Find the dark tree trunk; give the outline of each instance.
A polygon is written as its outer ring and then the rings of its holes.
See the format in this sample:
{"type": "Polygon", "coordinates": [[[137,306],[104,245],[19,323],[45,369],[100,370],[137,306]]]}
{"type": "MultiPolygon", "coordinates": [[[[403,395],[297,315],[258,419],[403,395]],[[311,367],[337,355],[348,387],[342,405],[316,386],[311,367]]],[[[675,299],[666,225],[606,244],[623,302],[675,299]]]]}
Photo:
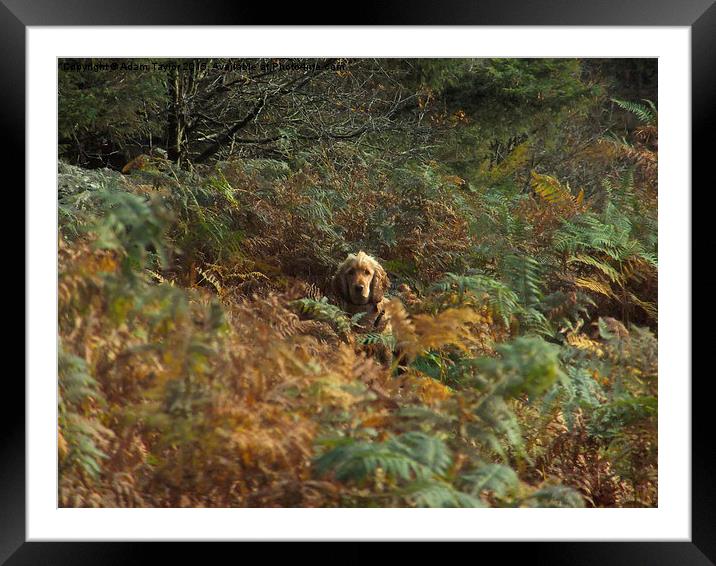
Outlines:
{"type": "Polygon", "coordinates": [[[187,160],[186,125],[186,118],[184,110],[184,83],[182,75],[178,69],[174,68],[168,72],[167,84],[170,106],[168,114],[167,129],[167,147],[168,159],[177,163],[178,166],[185,165],[187,160]]]}

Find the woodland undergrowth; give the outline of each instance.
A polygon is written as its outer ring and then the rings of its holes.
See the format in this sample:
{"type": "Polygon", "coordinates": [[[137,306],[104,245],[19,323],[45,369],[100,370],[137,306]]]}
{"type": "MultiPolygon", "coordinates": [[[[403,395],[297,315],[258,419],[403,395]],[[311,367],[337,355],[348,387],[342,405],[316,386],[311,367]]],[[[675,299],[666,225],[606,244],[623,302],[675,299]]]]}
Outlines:
{"type": "Polygon", "coordinates": [[[530,171],[527,186],[513,180],[528,164],[518,143],[501,163],[487,163],[469,179],[458,177],[438,163],[421,161],[394,168],[368,161],[337,143],[341,166],[329,155],[295,167],[269,159],[223,161],[185,171],[158,157],[129,175],[59,164],[59,500],[61,506],[242,507],[378,507],[657,506],[657,350],[656,129],[647,116],[631,140],[598,139],[575,158],[617,164],[595,189],[585,191],[544,172],[530,171]],[[329,278],[345,254],[362,249],[378,257],[392,279],[388,306],[392,335],[360,333],[329,292],[329,278]],[[382,342],[397,350],[390,368],[379,363],[371,349],[382,342]]]}

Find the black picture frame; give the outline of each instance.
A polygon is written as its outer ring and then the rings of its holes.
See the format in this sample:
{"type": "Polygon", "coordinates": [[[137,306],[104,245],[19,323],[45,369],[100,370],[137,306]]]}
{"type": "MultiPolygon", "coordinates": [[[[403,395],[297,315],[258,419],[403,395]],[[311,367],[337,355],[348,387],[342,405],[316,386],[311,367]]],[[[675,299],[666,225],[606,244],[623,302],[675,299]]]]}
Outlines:
{"type": "MultiPolygon", "coordinates": [[[[351,11],[352,25],[466,25],[671,26],[691,27],[692,85],[692,155],[693,187],[699,178],[704,180],[714,158],[708,155],[716,114],[716,7],[713,0],[589,0],[532,0],[526,3],[513,0],[443,0],[439,3],[417,0],[405,4],[363,1],[359,10],[351,11]]],[[[0,0],[0,64],[2,132],[7,143],[3,161],[21,175],[14,187],[24,183],[25,143],[25,35],[27,26],[90,25],[345,25],[338,10],[301,4],[286,5],[271,12],[259,4],[238,2],[225,5],[207,0],[125,0],[111,3],[88,0],[73,0],[60,3],[49,0],[0,0]]],[[[199,557],[202,563],[210,563],[227,549],[218,545],[170,545],[159,543],[111,543],[25,542],[25,440],[24,385],[14,372],[7,372],[3,388],[7,408],[0,413],[3,424],[0,445],[0,562],[13,566],[28,564],[133,564],[156,559],[159,554],[166,563],[176,554],[184,559],[199,557]]],[[[712,436],[706,404],[711,402],[707,393],[708,373],[692,378],[692,533],[691,542],[623,542],[487,543],[514,562],[526,561],[553,564],[716,564],[716,488],[712,479],[716,473],[710,457],[712,436]]],[[[321,556],[355,562],[372,559],[386,551],[376,549],[377,543],[353,543],[334,552],[319,552],[321,556]]],[[[421,544],[417,549],[423,559],[431,559],[431,551],[421,544]]],[[[25,211],[24,198],[18,205],[25,211]]],[[[296,544],[289,551],[294,556],[296,544]]]]}

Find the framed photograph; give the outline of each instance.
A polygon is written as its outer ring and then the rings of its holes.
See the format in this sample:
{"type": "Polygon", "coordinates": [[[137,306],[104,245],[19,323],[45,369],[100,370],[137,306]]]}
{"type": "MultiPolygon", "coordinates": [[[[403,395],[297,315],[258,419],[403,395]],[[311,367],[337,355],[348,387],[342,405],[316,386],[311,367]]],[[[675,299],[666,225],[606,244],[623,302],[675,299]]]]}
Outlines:
{"type": "Polygon", "coordinates": [[[9,168],[23,172],[26,218],[26,383],[11,383],[8,399],[25,397],[25,412],[8,413],[0,486],[1,559],[13,564],[147,561],[145,541],[342,541],[368,559],[369,541],[511,542],[526,558],[566,564],[636,563],[711,564],[715,559],[713,490],[704,412],[705,386],[691,376],[691,190],[693,173],[706,168],[705,134],[713,120],[716,10],[707,0],[683,6],[609,2],[595,6],[499,3],[367,7],[353,26],[313,21],[295,8],[270,21],[254,7],[236,12],[197,4],[105,7],[80,1],[64,7],[2,0],[3,122],[10,145],[9,168]]]}

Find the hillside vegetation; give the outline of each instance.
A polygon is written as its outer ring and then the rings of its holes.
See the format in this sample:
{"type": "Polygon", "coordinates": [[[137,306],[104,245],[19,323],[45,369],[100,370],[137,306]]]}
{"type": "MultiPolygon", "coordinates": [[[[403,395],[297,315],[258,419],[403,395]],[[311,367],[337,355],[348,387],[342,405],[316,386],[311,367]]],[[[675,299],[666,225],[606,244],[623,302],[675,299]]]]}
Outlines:
{"type": "Polygon", "coordinates": [[[212,73],[210,66],[128,73],[60,71],[59,250],[59,506],[261,507],[616,507],[657,505],[657,117],[654,67],[648,61],[508,60],[347,61],[312,70],[212,73]],[[343,312],[330,290],[330,277],[346,255],[362,249],[378,258],[392,279],[388,307],[393,334],[358,333],[358,320],[343,312]],[[382,344],[397,351],[391,366],[380,364],[373,351],[382,344]],[[167,117],[182,103],[184,126],[167,117]]]}

